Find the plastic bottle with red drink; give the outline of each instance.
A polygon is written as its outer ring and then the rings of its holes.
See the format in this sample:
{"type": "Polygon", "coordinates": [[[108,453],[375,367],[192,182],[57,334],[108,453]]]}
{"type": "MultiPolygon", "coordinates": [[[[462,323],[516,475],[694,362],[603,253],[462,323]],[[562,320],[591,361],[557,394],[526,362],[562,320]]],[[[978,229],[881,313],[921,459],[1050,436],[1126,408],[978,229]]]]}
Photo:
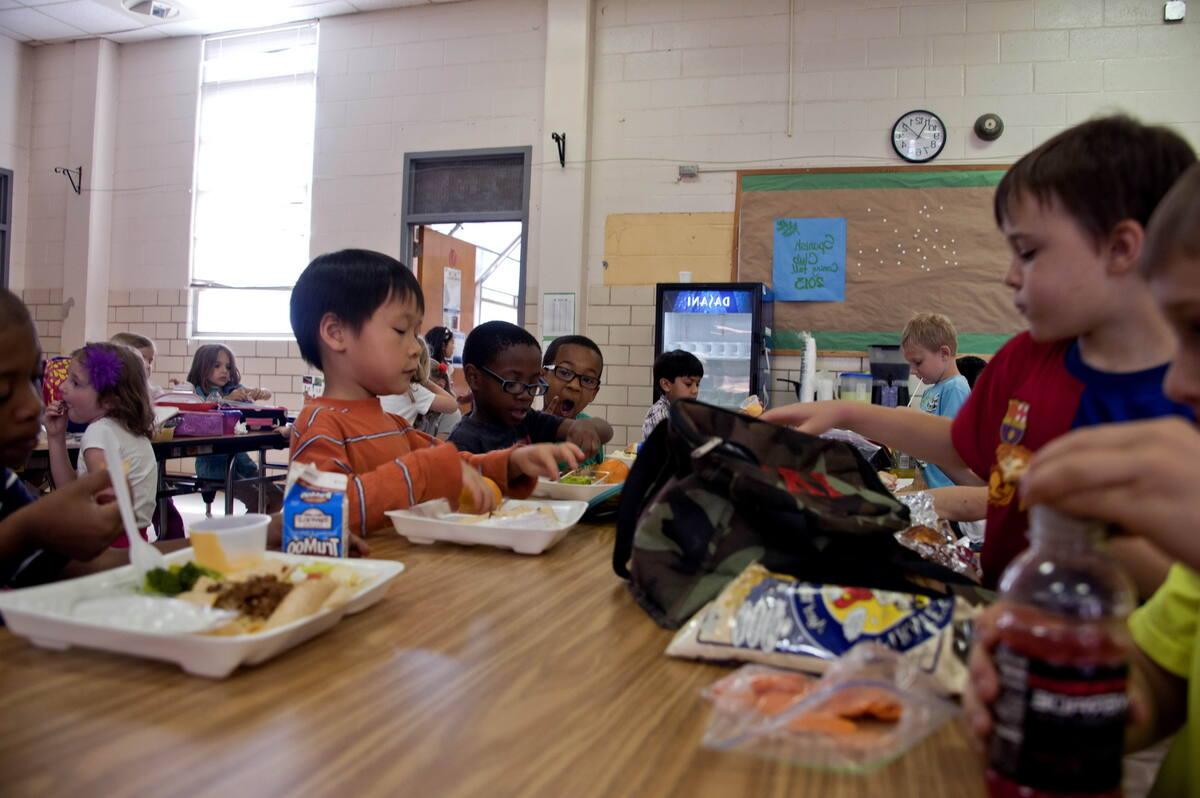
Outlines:
{"type": "Polygon", "coordinates": [[[1105,525],[1067,516],[1043,506],[1031,510],[1030,547],[1008,567],[1001,578],[997,644],[992,654],[1001,687],[993,707],[994,729],[989,743],[987,781],[991,798],[1063,798],[1067,796],[1120,796],[1126,719],[1129,646],[1125,622],[1135,600],[1131,584],[1105,547],[1105,525]]]}

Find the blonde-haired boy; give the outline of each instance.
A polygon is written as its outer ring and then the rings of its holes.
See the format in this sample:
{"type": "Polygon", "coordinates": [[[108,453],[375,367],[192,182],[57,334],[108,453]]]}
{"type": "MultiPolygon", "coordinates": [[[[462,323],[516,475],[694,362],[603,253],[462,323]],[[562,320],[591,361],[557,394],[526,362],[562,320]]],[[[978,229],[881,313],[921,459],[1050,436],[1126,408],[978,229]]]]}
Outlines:
{"type": "MultiPolygon", "coordinates": [[[[944,315],[933,313],[918,313],[911,318],[901,333],[901,349],[914,374],[928,387],[921,396],[920,408],[923,412],[952,419],[970,396],[970,384],[959,372],[956,364],[957,346],[957,333],[951,320],[944,315]]],[[[922,468],[923,477],[930,488],[948,487],[957,484],[935,465],[925,464],[922,468]]]]}

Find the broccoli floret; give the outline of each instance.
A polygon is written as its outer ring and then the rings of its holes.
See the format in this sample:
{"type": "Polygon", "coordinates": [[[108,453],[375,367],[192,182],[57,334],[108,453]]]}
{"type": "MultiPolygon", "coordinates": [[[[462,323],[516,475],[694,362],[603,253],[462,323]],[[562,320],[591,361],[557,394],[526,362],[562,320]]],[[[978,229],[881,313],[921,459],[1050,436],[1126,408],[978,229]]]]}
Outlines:
{"type": "Polygon", "coordinates": [[[183,591],[178,574],[167,569],[156,568],[146,573],[143,586],[145,591],[171,596],[176,595],[183,591]]]}
{"type": "Polygon", "coordinates": [[[163,595],[174,596],[192,589],[201,576],[208,576],[213,579],[220,580],[222,576],[219,572],[200,566],[193,562],[189,562],[182,566],[175,564],[166,569],[158,568],[149,571],[145,576],[143,588],[146,592],[158,593],[163,595]]]}

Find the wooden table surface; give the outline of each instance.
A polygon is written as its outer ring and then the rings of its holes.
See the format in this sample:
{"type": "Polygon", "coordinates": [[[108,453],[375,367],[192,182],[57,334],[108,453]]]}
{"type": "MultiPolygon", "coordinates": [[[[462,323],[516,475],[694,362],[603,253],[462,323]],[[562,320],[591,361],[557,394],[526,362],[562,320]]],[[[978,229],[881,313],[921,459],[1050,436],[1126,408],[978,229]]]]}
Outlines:
{"type": "Polygon", "coordinates": [[[960,726],[954,722],[891,765],[865,777],[807,770],[739,754],[712,752],[699,745],[710,712],[697,691],[729,671],[724,667],[668,658],[661,653],[671,637],[638,609],[610,568],[613,527],[581,525],[552,551],[534,558],[481,547],[415,546],[389,533],[372,539],[373,556],[402,560],[408,566],[382,603],[274,660],[217,682],[188,676],[171,665],[76,649],[64,653],[41,651],[0,629],[0,792],[5,796],[325,796],[799,796],[906,796],[967,798],[983,794],[982,772],[960,726]]]}

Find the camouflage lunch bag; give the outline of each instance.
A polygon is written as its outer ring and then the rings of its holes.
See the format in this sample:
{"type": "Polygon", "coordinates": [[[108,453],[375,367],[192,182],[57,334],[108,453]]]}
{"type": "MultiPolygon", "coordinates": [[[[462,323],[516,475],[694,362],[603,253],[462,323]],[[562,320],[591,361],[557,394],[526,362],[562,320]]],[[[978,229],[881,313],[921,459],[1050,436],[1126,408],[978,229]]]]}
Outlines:
{"type": "Polygon", "coordinates": [[[714,597],[749,564],[757,561],[772,571],[791,574],[807,581],[924,593],[932,592],[926,581],[914,582],[913,577],[953,582],[964,581],[948,569],[924,561],[896,541],[893,533],[908,527],[909,510],[889,493],[874,470],[850,444],[818,438],[724,409],[684,399],[673,404],[668,417],[643,444],[624,487],[619,505],[613,567],[626,580],[635,599],[662,627],[676,628],[714,597]]]}

